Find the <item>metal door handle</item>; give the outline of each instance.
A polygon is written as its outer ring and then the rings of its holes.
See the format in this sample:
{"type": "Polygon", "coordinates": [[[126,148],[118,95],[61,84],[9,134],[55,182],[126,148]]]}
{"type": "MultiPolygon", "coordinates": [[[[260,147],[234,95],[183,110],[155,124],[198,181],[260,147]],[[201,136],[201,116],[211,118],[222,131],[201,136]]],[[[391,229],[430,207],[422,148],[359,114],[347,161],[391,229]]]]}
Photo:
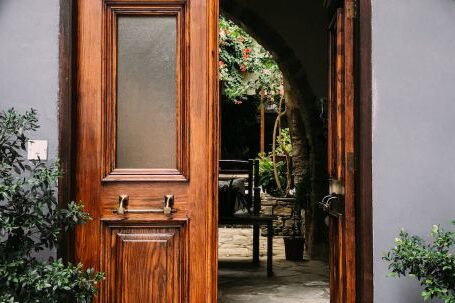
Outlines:
{"type": "Polygon", "coordinates": [[[174,195],[165,195],[164,198],[164,204],[163,213],[167,215],[171,215],[173,211],[174,199],[174,195]]]}
{"type": "Polygon", "coordinates": [[[320,207],[325,211],[329,211],[331,207],[332,203],[332,200],[339,199],[337,196],[338,195],[331,194],[326,196],[319,202],[320,207]]]}
{"type": "Polygon", "coordinates": [[[166,215],[170,215],[178,210],[173,208],[174,202],[174,195],[165,195],[164,198],[163,208],[159,208],[137,209],[129,209],[128,207],[129,199],[129,195],[119,195],[119,207],[112,212],[123,215],[129,213],[143,214],[148,213],[163,213],[166,215]]]}
{"type": "Polygon", "coordinates": [[[338,217],[339,217],[343,216],[342,212],[341,212],[335,207],[333,207],[333,201],[335,201],[339,202],[343,201],[340,195],[335,194],[331,194],[326,196],[319,202],[319,206],[323,209],[323,211],[328,213],[333,216],[338,217]]]}

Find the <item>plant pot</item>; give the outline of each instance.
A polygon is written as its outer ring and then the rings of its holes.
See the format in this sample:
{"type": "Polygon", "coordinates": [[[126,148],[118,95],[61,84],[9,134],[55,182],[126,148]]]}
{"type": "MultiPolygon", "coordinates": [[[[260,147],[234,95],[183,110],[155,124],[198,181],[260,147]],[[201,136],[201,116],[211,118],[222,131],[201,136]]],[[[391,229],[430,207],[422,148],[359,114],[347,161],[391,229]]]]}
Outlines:
{"type": "Polygon", "coordinates": [[[304,248],[305,240],[303,237],[299,236],[300,237],[284,237],[285,252],[286,260],[295,261],[302,261],[303,259],[304,248]]]}

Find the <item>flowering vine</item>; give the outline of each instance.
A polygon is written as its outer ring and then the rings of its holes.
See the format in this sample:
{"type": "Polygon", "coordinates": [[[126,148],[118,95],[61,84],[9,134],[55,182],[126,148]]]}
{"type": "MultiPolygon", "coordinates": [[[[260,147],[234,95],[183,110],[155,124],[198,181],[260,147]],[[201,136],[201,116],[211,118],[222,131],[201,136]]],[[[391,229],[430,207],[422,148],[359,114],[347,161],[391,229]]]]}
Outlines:
{"type": "Polygon", "coordinates": [[[277,103],[283,93],[283,78],[280,70],[277,64],[269,52],[262,47],[259,43],[238,26],[226,18],[221,16],[219,25],[220,29],[219,34],[219,48],[220,58],[219,65],[220,79],[222,82],[222,94],[230,101],[239,104],[248,99],[248,96],[256,95],[261,102],[273,103],[277,103]]]}

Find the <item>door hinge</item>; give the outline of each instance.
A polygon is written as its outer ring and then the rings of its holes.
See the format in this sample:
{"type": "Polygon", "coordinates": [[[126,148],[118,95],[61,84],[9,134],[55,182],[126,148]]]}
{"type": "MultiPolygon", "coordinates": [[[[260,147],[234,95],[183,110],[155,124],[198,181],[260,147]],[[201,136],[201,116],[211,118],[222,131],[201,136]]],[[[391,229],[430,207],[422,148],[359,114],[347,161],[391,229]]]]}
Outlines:
{"type": "Polygon", "coordinates": [[[347,168],[350,172],[354,172],[355,171],[356,161],[356,157],[354,153],[352,152],[348,152],[347,155],[347,168]]]}
{"type": "Polygon", "coordinates": [[[357,18],[357,0],[347,0],[346,7],[346,16],[349,18],[357,18]]]}

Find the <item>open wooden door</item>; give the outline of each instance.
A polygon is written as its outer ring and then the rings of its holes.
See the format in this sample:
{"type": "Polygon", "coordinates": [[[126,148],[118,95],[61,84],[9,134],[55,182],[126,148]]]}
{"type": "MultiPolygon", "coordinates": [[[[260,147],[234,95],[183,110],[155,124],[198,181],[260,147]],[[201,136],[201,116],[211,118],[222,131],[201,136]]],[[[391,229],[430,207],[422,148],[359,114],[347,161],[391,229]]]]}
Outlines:
{"type": "Polygon", "coordinates": [[[356,302],[356,287],[355,205],[355,192],[354,107],[354,27],[355,9],[354,0],[345,0],[335,11],[329,30],[329,84],[328,107],[328,170],[330,178],[330,195],[324,198],[322,205],[328,211],[330,254],[330,287],[332,303],[351,303],[356,302]]]}
{"type": "Polygon", "coordinates": [[[77,134],[76,173],[77,197],[94,219],[76,230],[75,247],[75,259],[106,273],[106,279],[101,285],[95,302],[169,302],[215,302],[217,285],[216,200],[218,106],[217,101],[217,1],[204,0],[77,0],[76,60],[77,82],[77,134]]]}

